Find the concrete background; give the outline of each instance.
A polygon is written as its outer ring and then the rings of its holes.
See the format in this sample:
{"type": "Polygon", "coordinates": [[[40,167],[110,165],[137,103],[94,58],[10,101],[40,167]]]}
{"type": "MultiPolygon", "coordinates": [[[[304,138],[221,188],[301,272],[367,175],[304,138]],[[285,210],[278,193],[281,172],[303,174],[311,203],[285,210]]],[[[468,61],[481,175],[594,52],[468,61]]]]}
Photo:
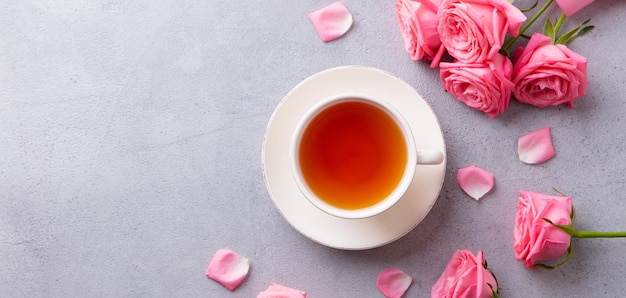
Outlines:
{"type": "MultiPolygon", "coordinates": [[[[509,109],[494,120],[461,104],[442,90],[437,71],[420,62],[413,62],[405,51],[394,11],[394,1],[343,1],[354,16],[354,25],[343,38],[329,43],[319,41],[306,14],[333,1],[100,1],[1,1],[0,14],[0,297],[254,297],[272,281],[308,292],[309,297],[381,297],[374,283],[379,272],[389,267],[401,268],[415,279],[405,297],[430,297],[430,289],[456,249],[483,250],[499,281],[503,297],[619,297],[626,291],[624,280],[626,240],[574,240],[574,255],[571,261],[555,271],[530,271],[514,260],[512,242],[517,190],[524,189],[551,194],[553,186],[573,197],[578,214],[577,227],[592,230],[626,230],[626,120],[626,59],[623,26],[626,16],[626,2],[619,0],[598,1],[565,22],[570,27],[590,17],[596,29],[573,43],[571,48],[589,59],[589,94],[575,103],[575,109],[562,107],[539,109],[512,101],[509,109]],[[380,248],[363,251],[341,251],[316,244],[294,230],[277,212],[265,188],[261,166],[261,146],[267,122],[282,97],[301,80],[319,71],[341,65],[367,65],[391,72],[415,87],[438,115],[447,145],[448,161],[445,183],[435,207],[419,226],[400,240],[380,248]],[[226,246],[251,259],[250,277],[233,293],[205,277],[203,273],[215,250],[226,246]],[[531,166],[520,163],[515,152],[518,137],[547,125],[551,126],[557,157],[544,164],[531,166]],[[475,164],[495,174],[496,188],[478,203],[464,194],[456,182],[457,169],[475,164]]],[[[527,7],[534,1],[518,0],[517,7],[527,7]]]]}

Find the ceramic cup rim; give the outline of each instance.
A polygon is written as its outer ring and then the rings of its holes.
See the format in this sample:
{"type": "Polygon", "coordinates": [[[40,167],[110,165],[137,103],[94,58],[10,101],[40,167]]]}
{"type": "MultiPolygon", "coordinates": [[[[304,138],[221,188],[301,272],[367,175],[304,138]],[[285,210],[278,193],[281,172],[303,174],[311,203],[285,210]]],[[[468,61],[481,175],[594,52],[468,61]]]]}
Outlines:
{"type": "Polygon", "coordinates": [[[384,212],[396,204],[408,190],[411,184],[415,174],[417,162],[417,154],[415,142],[411,128],[406,120],[398,110],[382,99],[361,93],[343,93],[326,98],[319,102],[306,112],[297,125],[292,138],[291,147],[292,173],[298,187],[308,201],[322,211],[330,215],[342,218],[355,219],[372,217],[384,212]],[[394,189],[387,197],[372,205],[359,209],[344,209],[329,204],[320,198],[311,190],[303,176],[299,159],[299,155],[300,141],[304,132],[312,120],[320,113],[328,108],[337,104],[347,102],[361,102],[374,106],[384,112],[392,118],[402,133],[406,149],[407,159],[403,174],[400,180],[394,189]]]}

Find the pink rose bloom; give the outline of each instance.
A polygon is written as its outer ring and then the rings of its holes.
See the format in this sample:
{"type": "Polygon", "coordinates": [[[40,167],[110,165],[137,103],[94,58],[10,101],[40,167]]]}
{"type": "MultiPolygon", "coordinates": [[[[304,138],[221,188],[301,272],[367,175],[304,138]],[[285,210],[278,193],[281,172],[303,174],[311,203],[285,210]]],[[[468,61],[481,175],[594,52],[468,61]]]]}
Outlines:
{"type": "Polygon", "coordinates": [[[544,220],[544,218],[548,219],[555,224],[566,225],[571,225],[572,200],[570,197],[552,196],[526,191],[520,191],[520,196],[518,201],[514,232],[514,246],[515,256],[518,261],[522,261],[524,266],[531,269],[536,269],[535,264],[540,261],[546,261],[558,259],[566,253],[570,245],[571,236],[565,232],[544,220]]]}
{"type": "Polygon", "coordinates": [[[441,5],[438,14],[440,21],[438,28],[439,36],[448,53],[459,61],[466,63],[481,63],[497,55],[503,44],[507,32],[513,36],[517,36],[520,28],[526,17],[521,11],[506,0],[444,0],[441,5]]]}
{"type": "Polygon", "coordinates": [[[492,61],[488,61],[485,63],[467,63],[457,62],[440,64],[440,77],[442,81],[443,88],[457,99],[473,109],[482,111],[493,118],[507,109],[510,100],[513,84],[510,80],[512,69],[512,63],[507,57],[497,54],[492,61]]]}
{"type": "Polygon", "coordinates": [[[431,290],[431,297],[436,298],[444,297],[449,298],[459,298],[463,297],[483,298],[492,297],[494,292],[498,293],[498,286],[494,275],[487,267],[484,258],[483,252],[479,251],[477,256],[466,250],[457,250],[448,263],[444,271],[431,290]]]}
{"type": "Polygon", "coordinates": [[[419,60],[423,59],[430,60],[434,59],[441,45],[437,28],[439,21],[437,17],[437,13],[441,0],[397,0],[396,5],[396,13],[405,45],[405,49],[410,55],[413,60],[419,60]]]}
{"type": "Polygon", "coordinates": [[[595,1],[596,0],[556,0],[556,1],[558,5],[564,13],[568,17],[574,14],[581,9],[595,1]]]}
{"type": "Polygon", "coordinates": [[[585,95],[588,84],[587,73],[587,59],[578,54],[561,44],[553,45],[551,38],[539,33],[534,33],[525,48],[518,48],[513,56],[514,66],[512,77],[515,85],[513,92],[514,96],[518,101],[539,107],[556,106],[565,103],[572,108],[575,100],[585,95]]]}

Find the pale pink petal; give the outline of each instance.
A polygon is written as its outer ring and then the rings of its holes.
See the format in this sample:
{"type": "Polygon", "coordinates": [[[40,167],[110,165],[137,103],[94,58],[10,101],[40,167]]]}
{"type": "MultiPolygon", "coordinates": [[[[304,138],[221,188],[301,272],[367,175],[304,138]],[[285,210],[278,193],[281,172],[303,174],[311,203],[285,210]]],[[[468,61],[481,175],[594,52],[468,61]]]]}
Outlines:
{"type": "Polygon", "coordinates": [[[337,1],[325,7],[307,14],[309,19],[313,25],[320,39],[325,42],[331,41],[340,37],[346,33],[352,25],[353,21],[351,14],[341,1],[337,1]]]}
{"type": "Polygon", "coordinates": [[[402,296],[406,291],[412,282],[412,278],[401,270],[391,268],[385,270],[381,272],[377,278],[377,286],[380,291],[385,297],[390,298],[398,298],[402,296]]]}
{"type": "Polygon", "coordinates": [[[306,298],[306,292],[291,288],[270,282],[269,287],[264,291],[258,294],[256,298],[306,298]]]}
{"type": "Polygon", "coordinates": [[[218,282],[231,291],[233,291],[247,276],[249,269],[249,260],[228,249],[219,249],[213,257],[206,270],[206,276],[218,282]]]}
{"type": "Polygon", "coordinates": [[[555,153],[550,132],[550,127],[546,125],[546,127],[523,136],[518,139],[518,156],[521,161],[528,164],[537,164],[542,163],[554,157],[555,153]]]}
{"type": "Polygon", "coordinates": [[[491,191],[494,186],[494,175],[491,173],[474,165],[468,167],[459,169],[457,176],[457,180],[460,186],[468,195],[476,200],[480,199],[486,194],[491,191]]]}
{"type": "Polygon", "coordinates": [[[556,0],[556,1],[558,5],[566,16],[570,16],[574,14],[581,9],[595,1],[596,0],[556,0]]]}

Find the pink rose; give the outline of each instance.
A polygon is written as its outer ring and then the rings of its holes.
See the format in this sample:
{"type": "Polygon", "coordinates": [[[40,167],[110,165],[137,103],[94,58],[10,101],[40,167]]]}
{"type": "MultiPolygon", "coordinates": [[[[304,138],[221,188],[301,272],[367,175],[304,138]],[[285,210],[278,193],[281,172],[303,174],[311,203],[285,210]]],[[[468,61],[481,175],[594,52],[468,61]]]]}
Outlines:
{"type": "Polygon", "coordinates": [[[440,77],[442,81],[443,88],[457,99],[470,107],[484,112],[489,116],[494,118],[505,110],[508,106],[513,88],[513,84],[510,80],[512,69],[512,63],[507,57],[497,54],[492,61],[488,61],[485,63],[467,63],[457,62],[440,64],[440,77]]]}
{"type": "Polygon", "coordinates": [[[568,17],[572,15],[581,9],[595,1],[596,0],[556,0],[556,1],[558,5],[564,13],[568,17]]]}
{"type": "Polygon", "coordinates": [[[507,32],[513,36],[517,36],[520,28],[526,17],[521,11],[506,0],[444,0],[439,8],[438,17],[440,21],[438,28],[440,38],[448,53],[461,62],[470,63],[482,63],[496,55],[502,46],[507,32]]]}
{"type": "Polygon", "coordinates": [[[571,236],[557,227],[545,221],[544,218],[548,219],[555,224],[564,225],[571,225],[572,200],[570,197],[552,196],[526,191],[520,191],[520,196],[518,201],[514,232],[514,246],[515,256],[518,261],[522,261],[524,266],[531,269],[536,269],[536,262],[541,261],[554,260],[564,255],[567,251],[570,245],[571,236]]]}
{"type": "Polygon", "coordinates": [[[588,84],[587,73],[587,59],[569,49],[564,44],[553,45],[551,38],[539,33],[534,33],[525,48],[518,48],[513,56],[514,66],[512,77],[515,85],[513,92],[514,96],[518,101],[540,107],[555,106],[565,103],[572,108],[575,100],[585,95],[588,84]]]}
{"type": "Polygon", "coordinates": [[[441,45],[437,28],[438,22],[437,13],[441,0],[397,0],[396,5],[396,12],[404,42],[406,51],[408,52],[413,60],[419,60],[423,59],[430,60],[434,59],[441,45]]]}
{"type": "Polygon", "coordinates": [[[494,293],[498,293],[498,286],[494,275],[487,267],[484,257],[483,252],[479,251],[476,257],[470,252],[466,250],[457,250],[450,260],[442,274],[432,288],[431,297],[436,298],[444,297],[449,298],[473,297],[477,298],[486,297],[492,297],[494,293]]]}

